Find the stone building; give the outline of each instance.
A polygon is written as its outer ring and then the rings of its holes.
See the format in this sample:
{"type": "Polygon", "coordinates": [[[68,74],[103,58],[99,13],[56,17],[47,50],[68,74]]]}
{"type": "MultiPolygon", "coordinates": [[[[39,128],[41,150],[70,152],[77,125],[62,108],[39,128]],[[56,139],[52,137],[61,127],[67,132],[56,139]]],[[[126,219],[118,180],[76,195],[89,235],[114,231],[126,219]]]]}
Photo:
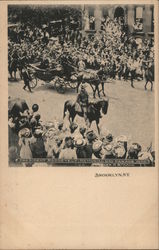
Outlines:
{"type": "Polygon", "coordinates": [[[154,33],[154,6],[149,4],[143,5],[117,5],[113,4],[115,5],[84,5],[83,8],[83,31],[86,35],[87,34],[98,32],[102,29],[102,20],[106,18],[108,16],[112,19],[116,18],[118,19],[122,19],[122,21],[125,27],[127,27],[127,31],[128,33],[140,38],[144,37],[148,38],[152,38],[154,33]]]}

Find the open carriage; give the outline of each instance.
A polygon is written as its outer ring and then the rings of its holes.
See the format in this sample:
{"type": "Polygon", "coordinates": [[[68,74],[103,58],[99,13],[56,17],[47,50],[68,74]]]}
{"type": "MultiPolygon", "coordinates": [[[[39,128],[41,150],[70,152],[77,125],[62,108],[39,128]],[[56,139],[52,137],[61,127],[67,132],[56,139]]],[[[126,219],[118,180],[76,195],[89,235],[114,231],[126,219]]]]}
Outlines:
{"type": "Polygon", "coordinates": [[[44,69],[40,68],[39,62],[37,65],[37,63],[35,64],[29,64],[28,69],[29,74],[31,79],[30,82],[30,86],[31,88],[35,88],[37,85],[39,80],[43,81],[46,83],[51,83],[59,93],[65,93],[66,89],[69,88],[76,89],[77,85],[76,77],[73,75],[72,75],[69,80],[65,75],[63,68],[60,64],[59,64],[55,66],[57,67],[44,69]]]}

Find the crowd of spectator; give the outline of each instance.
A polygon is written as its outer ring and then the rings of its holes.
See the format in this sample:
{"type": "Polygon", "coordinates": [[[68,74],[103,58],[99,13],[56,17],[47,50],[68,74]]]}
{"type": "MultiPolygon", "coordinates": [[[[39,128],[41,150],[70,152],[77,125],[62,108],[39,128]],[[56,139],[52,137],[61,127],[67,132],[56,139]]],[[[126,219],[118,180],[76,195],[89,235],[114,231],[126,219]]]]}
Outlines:
{"type": "Polygon", "coordinates": [[[16,27],[10,33],[8,43],[8,48],[9,64],[12,60],[14,54],[16,54],[19,59],[23,58],[28,63],[33,63],[46,60],[45,59],[49,60],[49,66],[52,68],[55,63],[61,63],[61,57],[77,68],[79,68],[79,61],[83,61],[83,70],[90,69],[98,70],[102,65],[112,78],[128,80],[131,75],[138,80],[143,78],[143,71],[146,63],[153,64],[154,58],[154,49],[153,42],[147,39],[143,39],[143,41],[136,40],[133,36],[128,36],[127,32],[125,31],[123,23],[119,22],[117,18],[112,20],[108,16],[103,23],[103,27],[100,33],[96,33],[90,36],[84,36],[82,32],[79,28],[75,29],[69,29],[69,25],[60,35],[52,36],[48,26],[43,24],[39,27],[33,25],[29,26],[22,24],[16,27]]]}
{"type": "Polygon", "coordinates": [[[149,149],[142,148],[140,144],[136,142],[131,142],[130,139],[123,135],[114,137],[112,133],[103,127],[101,129],[100,135],[83,125],[79,125],[74,122],[68,125],[63,121],[45,122],[41,121],[41,117],[39,113],[39,106],[35,103],[31,109],[27,108],[22,112],[18,111],[16,116],[13,116],[11,112],[9,115],[9,129],[11,133],[17,136],[17,144],[15,145],[10,144],[9,151],[10,161],[15,160],[15,158],[26,159],[42,158],[61,159],[125,159],[130,159],[149,160],[151,164],[154,162],[154,152],[152,152],[151,145],[149,149]]]}

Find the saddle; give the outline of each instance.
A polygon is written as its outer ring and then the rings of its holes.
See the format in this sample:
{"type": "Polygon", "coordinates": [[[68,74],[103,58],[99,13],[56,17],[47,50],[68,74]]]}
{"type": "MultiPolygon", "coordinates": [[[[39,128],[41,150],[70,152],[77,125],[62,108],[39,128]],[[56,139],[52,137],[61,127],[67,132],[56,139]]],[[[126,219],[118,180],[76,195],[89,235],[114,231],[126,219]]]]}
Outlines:
{"type": "MultiPolygon", "coordinates": [[[[89,101],[88,113],[90,112],[93,113],[91,112],[96,113],[97,110],[94,105],[96,102],[95,101],[91,101],[90,103],[89,101]]],[[[83,112],[81,105],[77,102],[76,101],[74,105],[75,107],[75,111],[81,113],[79,112],[83,112]]]]}
{"type": "Polygon", "coordinates": [[[79,103],[77,102],[76,101],[74,105],[75,107],[75,111],[80,113],[81,111],[82,113],[82,109],[79,103]]]}

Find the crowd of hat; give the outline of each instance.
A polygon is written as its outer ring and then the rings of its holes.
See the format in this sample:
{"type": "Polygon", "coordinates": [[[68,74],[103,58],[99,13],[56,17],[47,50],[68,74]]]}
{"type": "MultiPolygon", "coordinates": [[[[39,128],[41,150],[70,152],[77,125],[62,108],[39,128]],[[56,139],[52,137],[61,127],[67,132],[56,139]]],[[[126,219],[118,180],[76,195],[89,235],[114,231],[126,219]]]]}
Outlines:
{"type": "MultiPolygon", "coordinates": [[[[147,39],[143,39],[142,43],[135,39],[133,36],[129,37],[126,32],[123,24],[119,23],[117,19],[110,19],[108,16],[105,20],[102,31],[101,32],[90,37],[83,36],[81,30],[66,30],[65,33],[60,35],[55,38],[50,36],[46,29],[41,28],[34,26],[29,26],[25,25],[25,29],[23,28],[24,33],[20,41],[15,42],[9,36],[8,52],[9,58],[11,59],[14,52],[16,52],[19,58],[26,56],[28,63],[34,63],[43,60],[48,59],[52,68],[54,64],[60,63],[61,55],[69,56],[71,63],[76,67],[78,67],[78,63],[81,59],[85,64],[85,68],[99,69],[101,66],[105,67],[108,72],[109,70],[110,77],[122,79],[122,77],[126,80],[128,79],[131,69],[135,69],[138,75],[143,75],[143,61],[148,60],[154,60],[154,49],[153,42],[147,39]]],[[[18,28],[20,31],[21,27],[18,28]]]]}
{"type": "Polygon", "coordinates": [[[28,159],[39,158],[66,159],[113,159],[131,159],[150,160],[152,163],[154,160],[154,151],[152,154],[151,150],[145,150],[140,144],[136,142],[132,142],[124,135],[119,136],[115,137],[105,128],[101,128],[100,135],[91,129],[89,129],[85,126],[78,125],[74,122],[68,125],[64,121],[44,122],[40,120],[40,115],[38,112],[39,108],[37,104],[34,104],[31,110],[27,109],[16,118],[16,122],[11,115],[9,118],[9,126],[13,133],[17,134],[18,138],[18,145],[11,145],[9,149],[10,157],[12,159],[15,152],[17,153],[16,158],[28,159]]]}

